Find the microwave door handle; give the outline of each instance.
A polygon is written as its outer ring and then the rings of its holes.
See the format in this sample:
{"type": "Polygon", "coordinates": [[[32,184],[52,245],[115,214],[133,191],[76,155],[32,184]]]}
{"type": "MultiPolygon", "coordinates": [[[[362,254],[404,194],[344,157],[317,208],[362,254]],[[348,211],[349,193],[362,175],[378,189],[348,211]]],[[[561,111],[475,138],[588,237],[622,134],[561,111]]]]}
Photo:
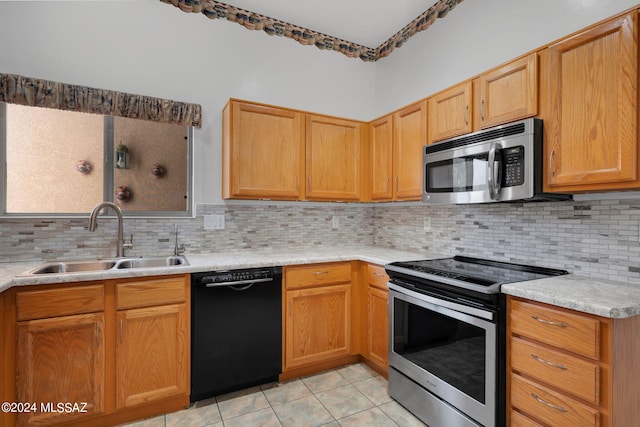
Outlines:
{"type": "Polygon", "coordinates": [[[491,200],[498,200],[500,189],[501,176],[500,175],[500,154],[499,147],[497,143],[492,143],[488,155],[488,181],[489,193],[491,200]]]}

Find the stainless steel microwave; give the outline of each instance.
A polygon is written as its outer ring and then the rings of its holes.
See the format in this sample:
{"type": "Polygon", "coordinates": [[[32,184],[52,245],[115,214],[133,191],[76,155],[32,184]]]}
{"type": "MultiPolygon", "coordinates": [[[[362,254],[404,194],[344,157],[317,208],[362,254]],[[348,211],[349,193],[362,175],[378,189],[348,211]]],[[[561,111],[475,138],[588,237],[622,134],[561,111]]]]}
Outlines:
{"type": "Polygon", "coordinates": [[[543,136],[541,119],[530,118],[442,141],[424,147],[424,175],[423,202],[430,204],[463,204],[514,201],[571,200],[571,195],[547,193],[542,193],[543,136]]]}

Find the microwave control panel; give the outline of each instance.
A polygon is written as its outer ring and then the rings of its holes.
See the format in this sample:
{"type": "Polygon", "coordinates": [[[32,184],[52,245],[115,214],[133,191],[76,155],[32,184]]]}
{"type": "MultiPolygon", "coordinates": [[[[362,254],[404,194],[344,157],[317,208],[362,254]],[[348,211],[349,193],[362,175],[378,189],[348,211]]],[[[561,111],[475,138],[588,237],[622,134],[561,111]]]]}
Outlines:
{"type": "Polygon", "coordinates": [[[518,147],[507,148],[502,150],[502,154],[504,167],[503,176],[504,181],[502,184],[503,187],[510,187],[522,185],[524,182],[524,173],[525,175],[524,166],[524,146],[516,146],[518,147]]]}

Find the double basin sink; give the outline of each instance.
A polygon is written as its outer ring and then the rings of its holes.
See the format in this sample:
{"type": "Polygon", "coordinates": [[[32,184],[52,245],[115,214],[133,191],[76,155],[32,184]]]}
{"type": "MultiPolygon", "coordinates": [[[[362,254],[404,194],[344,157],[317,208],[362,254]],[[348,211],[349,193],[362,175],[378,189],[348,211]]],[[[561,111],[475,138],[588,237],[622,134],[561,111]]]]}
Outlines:
{"type": "Polygon", "coordinates": [[[166,257],[119,258],[106,260],[72,261],[49,262],[42,264],[26,273],[26,275],[65,274],[67,273],[92,272],[141,268],[173,267],[176,266],[187,266],[190,264],[184,256],[168,256],[166,257]]]}

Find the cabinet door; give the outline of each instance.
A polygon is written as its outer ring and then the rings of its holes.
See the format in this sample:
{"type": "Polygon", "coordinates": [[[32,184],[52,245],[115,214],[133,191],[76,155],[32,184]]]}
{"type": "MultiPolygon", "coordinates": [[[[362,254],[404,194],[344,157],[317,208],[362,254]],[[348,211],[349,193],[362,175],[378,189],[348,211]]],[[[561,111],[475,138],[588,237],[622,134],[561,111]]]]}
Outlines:
{"type": "Polygon", "coordinates": [[[126,408],[174,396],[188,394],[189,337],[186,304],[178,304],[146,308],[126,310],[117,312],[116,377],[116,404],[118,408],[126,408]]]}
{"type": "Polygon", "coordinates": [[[426,100],[412,105],[394,114],[394,171],[395,177],[394,190],[395,200],[421,200],[422,193],[423,148],[426,144],[426,135],[427,109],[426,100]]]}
{"type": "Polygon", "coordinates": [[[368,302],[368,306],[367,315],[368,319],[367,324],[368,358],[378,365],[382,368],[386,369],[388,365],[388,350],[389,346],[388,329],[388,313],[387,308],[388,292],[369,285],[367,294],[368,302]]]}
{"type": "Polygon", "coordinates": [[[392,187],[393,165],[393,116],[389,115],[372,122],[371,125],[371,154],[372,158],[371,175],[371,199],[376,201],[387,200],[391,200],[393,196],[392,187]]]}
{"type": "Polygon", "coordinates": [[[358,200],[360,196],[360,174],[361,128],[362,124],[358,122],[327,117],[308,115],[306,119],[306,156],[307,188],[306,195],[308,199],[329,200],[358,200]]]}
{"type": "Polygon", "coordinates": [[[223,198],[269,198],[287,200],[295,200],[301,198],[301,183],[304,160],[303,147],[304,123],[302,113],[290,110],[232,101],[224,110],[225,122],[223,149],[223,198]]]}
{"type": "Polygon", "coordinates": [[[17,328],[18,337],[17,348],[17,376],[18,402],[31,402],[38,405],[34,412],[18,414],[18,425],[46,425],[79,419],[104,412],[105,358],[104,313],[96,313],[19,322],[17,328]],[[87,406],[77,408],[85,411],[56,411],[56,403],[73,403],[87,406]],[[41,407],[49,404],[54,407],[41,407]]]}
{"type": "Polygon", "coordinates": [[[322,287],[320,288],[286,291],[285,350],[285,363],[286,369],[324,361],[350,354],[351,340],[350,330],[351,320],[351,284],[322,287]]]}
{"type": "Polygon", "coordinates": [[[639,186],[638,167],[637,100],[638,96],[637,85],[638,78],[637,13],[633,12],[607,22],[549,47],[547,53],[548,116],[545,116],[545,188],[549,191],[559,191],[576,192],[594,190],[612,190],[639,186]]]}
{"type": "Polygon", "coordinates": [[[517,60],[482,75],[478,79],[480,98],[476,103],[480,128],[484,128],[537,115],[538,90],[537,79],[537,54],[534,53],[526,57],[517,60]]]}
{"type": "Polygon", "coordinates": [[[428,121],[429,143],[470,132],[472,129],[471,111],[470,111],[472,99],[472,82],[468,81],[441,92],[428,99],[428,121]]]}

